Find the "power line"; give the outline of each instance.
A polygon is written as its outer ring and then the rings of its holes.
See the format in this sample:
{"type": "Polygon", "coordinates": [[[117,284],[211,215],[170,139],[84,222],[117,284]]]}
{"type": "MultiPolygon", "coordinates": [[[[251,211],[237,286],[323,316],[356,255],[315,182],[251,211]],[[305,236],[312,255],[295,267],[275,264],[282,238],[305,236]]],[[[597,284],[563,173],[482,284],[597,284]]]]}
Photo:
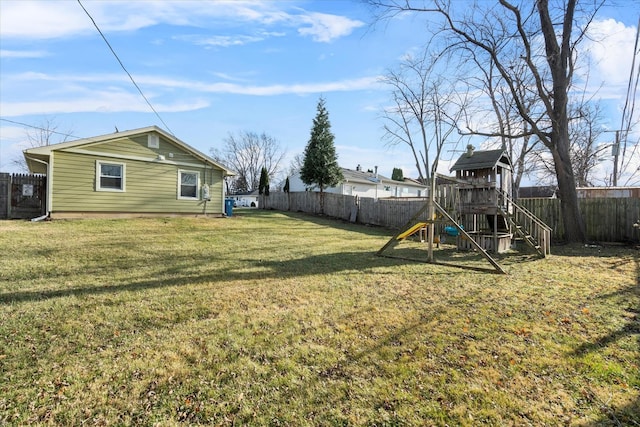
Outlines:
{"type": "Polygon", "coordinates": [[[122,68],[128,76],[133,84],[151,109],[169,132],[173,135],[173,133],[150,102],[127,69],[126,68],[105,36],[98,26],[94,19],[83,5],[80,0],[77,0],[79,4],[90,19],[95,27],[99,33],[122,68]]]}
{"type": "Polygon", "coordinates": [[[62,135],[60,136],[68,137],[72,137],[77,139],[81,139],[81,138],[75,135],[68,133],[64,133],[55,131],[51,129],[47,129],[42,127],[32,125],[25,123],[12,120],[0,117],[0,120],[3,121],[19,125],[26,127],[43,131],[53,134],[62,135]]]}

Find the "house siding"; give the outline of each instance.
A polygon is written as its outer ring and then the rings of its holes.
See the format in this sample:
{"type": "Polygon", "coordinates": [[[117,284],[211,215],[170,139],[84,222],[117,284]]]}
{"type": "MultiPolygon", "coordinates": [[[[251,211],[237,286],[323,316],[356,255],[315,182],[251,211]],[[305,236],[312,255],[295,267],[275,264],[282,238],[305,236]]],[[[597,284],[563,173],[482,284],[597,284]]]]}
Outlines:
{"type": "Polygon", "coordinates": [[[83,147],[84,150],[93,152],[98,155],[107,152],[114,155],[129,157],[142,157],[151,159],[155,159],[158,155],[163,155],[167,160],[192,161],[196,160],[192,154],[188,153],[177,147],[163,138],[159,136],[159,148],[148,148],[148,134],[143,135],[113,140],[105,141],[83,147]],[[170,158],[170,153],[173,153],[174,158],[170,158]]]}
{"type": "MultiPolygon", "coordinates": [[[[205,213],[203,200],[186,200],[177,198],[178,170],[187,170],[199,172],[201,185],[205,183],[209,184],[212,200],[206,204],[206,213],[223,213],[222,198],[223,184],[222,171],[218,169],[205,168],[203,162],[197,162],[193,156],[171,145],[175,157],[180,157],[180,164],[126,159],[118,156],[137,156],[147,157],[156,151],[146,148],[146,135],[143,142],[128,140],[109,143],[108,151],[119,157],[91,155],[60,151],[54,153],[54,169],[52,187],[52,213],[61,212],[114,212],[200,214],[205,213]],[[121,163],[125,165],[125,192],[96,191],[96,160],[121,163]]],[[[92,147],[99,152],[107,152],[107,147],[100,148],[100,143],[92,147]]],[[[163,149],[162,138],[159,150],[163,149]]]]}

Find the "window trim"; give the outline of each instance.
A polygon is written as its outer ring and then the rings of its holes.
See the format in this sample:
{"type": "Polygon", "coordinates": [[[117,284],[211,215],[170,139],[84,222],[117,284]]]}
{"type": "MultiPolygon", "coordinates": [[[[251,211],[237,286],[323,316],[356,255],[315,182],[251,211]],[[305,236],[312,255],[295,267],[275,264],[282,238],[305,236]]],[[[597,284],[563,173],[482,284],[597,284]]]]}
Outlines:
{"type": "Polygon", "coordinates": [[[178,169],[177,178],[177,199],[182,200],[200,200],[200,191],[199,193],[200,185],[200,172],[192,170],[178,169]],[[184,196],[181,194],[182,184],[182,174],[192,174],[196,175],[195,194],[197,195],[194,197],[184,196]]]}
{"type": "Polygon", "coordinates": [[[117,162],[100,160],[96,160],[96,191],[111,192],[126,192],[126,163],[117,162]],[[121,167],[121,188],[107,187],[103,187],[101,184],[101,176],[102,178],[101,167],[103,165],[112,165],[121,167]]]}

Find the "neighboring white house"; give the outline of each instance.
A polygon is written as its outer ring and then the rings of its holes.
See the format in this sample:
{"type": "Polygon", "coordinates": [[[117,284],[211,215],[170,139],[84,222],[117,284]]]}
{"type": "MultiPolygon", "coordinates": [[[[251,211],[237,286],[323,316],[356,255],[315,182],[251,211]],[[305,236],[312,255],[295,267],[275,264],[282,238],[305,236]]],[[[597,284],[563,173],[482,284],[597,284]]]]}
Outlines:
{"type": "MultiPolygon", "coordinates": [[[[355,170],[342,168],[344,181],[336,186],[325,189],[324,192],[339,194],[371,198],[408,197],[426,197],[428,193],[428,187],[420,184],[414,180],[406,178],[402,181],[396,181],[381,175],[377,173],[377,167],[375,172],[364,172],[359,165],[355,170]]],[[[299,171],[289,177],[290,192],[315,191],[320,191],[316,186],[311,188],[305,185],[300,178],[299,171]]]]}
{"type": "Polygon", "coordinates": [[[227,196],[227,199],[234,199],[234,207],[258,207],[259,193],[257,189],[255,191],[247,193],[241,193],[227,196]]]}

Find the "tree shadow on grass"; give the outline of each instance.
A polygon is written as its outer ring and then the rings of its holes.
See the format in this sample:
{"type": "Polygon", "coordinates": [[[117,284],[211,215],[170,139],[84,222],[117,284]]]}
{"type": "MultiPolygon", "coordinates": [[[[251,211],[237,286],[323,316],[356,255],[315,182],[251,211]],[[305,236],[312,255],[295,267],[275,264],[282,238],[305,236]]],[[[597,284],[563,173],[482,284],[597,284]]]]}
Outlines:
{"type": "Polygon", "coordinates": [[[638,251],[640,247],[631,245],[608,243],[596,244],[566,243],[562,243],[551,246],[551,254],[554,255],[570,257],[603,257],[622,258],[625,263],[625,259],[631,258],[635,259],[638,251]]]}
{"type": "Polygon", "coordinates": [[[358,223],[353,223],[346,220],[334,217],[297,212],[288,211],[262,210],[250,211],[247,215],[256,218],[264,217],[266,219],[272,219],[274,214],[282,215],[293,220],[300,220],[322,226],[330,227],[336,229],[353,232],[357,232],[373,236],[385,236],[389,235],[390,237],[394,234],[392,230],[384,227],[358,223]]]}
{"type": "MultiPolygon", "coordinates": [[[[342,252],[316,255],[287,260],[264,260],[257,258],[234,259],[230,265],[228,258],[217,257],[213,255],[173,257],[169,260],[158,258],[155,266],[151,265],[146,277],[126,283],[108,283],[97,285],[66,287],[59,285],[54,289],[34,290],[0,293],[0,304],[8,304],[20,302],[45,300],[70,296],[78,297],[123,292],[139,292],[151,289],[192,285],[200,285],[209,283],[222,287],[228,286],[232,282],[243,282],[252,283],[263,280],[283,279],[316,275],[326,275],[350,272],[361,275],[372,274],[394,274],[371,270],[380,268],[398,266],[406,263],[406,261],[381,258],[367,252],[342,252]]],[[[450,271],[438,268],[428,274],[450,274],[450,271]]],[[[101,273],[107,275],[107,271],[101,273]]]]}
{"type": "MultiPolygon", "coordinates": [[[[640,354],[640,259],[635,258],[636,284],[616,292],[601,296],[601,298],[609,299],[614,298],[627,305],[624,309],[627,321],[619,328],[593,342],[584,343],[574,350],[573,355],[582,356],[588,353],[596,352],[627,337],[635,337],[637,354],[640,354]]],[[[636,371],[635,387],[636,398],[627,405],[620,407],[613,407],[604,402],[598,402],[603,414],[598,421],[586,425],[591,426],[613,425],[618,426],[640,426],[640,386],[640,371],[636,371]]],[[[640,356],[635,363],[636,368],[640,366],[640,356]]]]}
{"type": "MultiPolygon", "coordinates": [[[[477,250],[458,250],[454,238],[452,243],[448,242],[434,245],[433,250],[433,262],[428,261],[428,244],[413,237],[409,238],[391,245],[383,251],[382,256],[391,258],[432,264],[488,273],[501,273],[492,263],[477,250]]],[[[490,257],[502,268],[525,262],[535,262],[541,259],[539,255],[520,244],[517,248],[503,253],[489,253],[490,257]]]]}
{"type": "MultiPolygon", "coordinates": [[[[267,210],[262,209],[249,212],[252,217],[263,217],[267,219],[273,219],[274,212],[295,220],[300,220],[322,226],[384,238],[391,239],[398,230],[385,227],[373,226],[350,222],[339,218],[296,212],[267,210]]],[[[455,245],[448,244],[434,250],[434,265],[491,273],[500,273],[480,253],[474,250],[457,250],[455,245]]],[[[427,243],[423,241],[420,245],[413,244],[406,248],[401,246],[407,241],[416,239],[411,237],[402,243],[388,248],[382,256],[403,261],[428,263],[427,248],[427,243]]],[[[535,262],[542,259],[533,249],[521,242],[517,242],[513,249],[500,254],[488,253],[499,264],[506,267],[525,262],[535,262]]],[[[606,256],[615,257],[620,256],[620,248],[598,246],[596,249],[582,245],[563,245],[551,247],[552,255],[557,248],[559,255],[588,256],[606,256]]],[[[373,248],[374,253],[381,248],[373,248]]]]}

